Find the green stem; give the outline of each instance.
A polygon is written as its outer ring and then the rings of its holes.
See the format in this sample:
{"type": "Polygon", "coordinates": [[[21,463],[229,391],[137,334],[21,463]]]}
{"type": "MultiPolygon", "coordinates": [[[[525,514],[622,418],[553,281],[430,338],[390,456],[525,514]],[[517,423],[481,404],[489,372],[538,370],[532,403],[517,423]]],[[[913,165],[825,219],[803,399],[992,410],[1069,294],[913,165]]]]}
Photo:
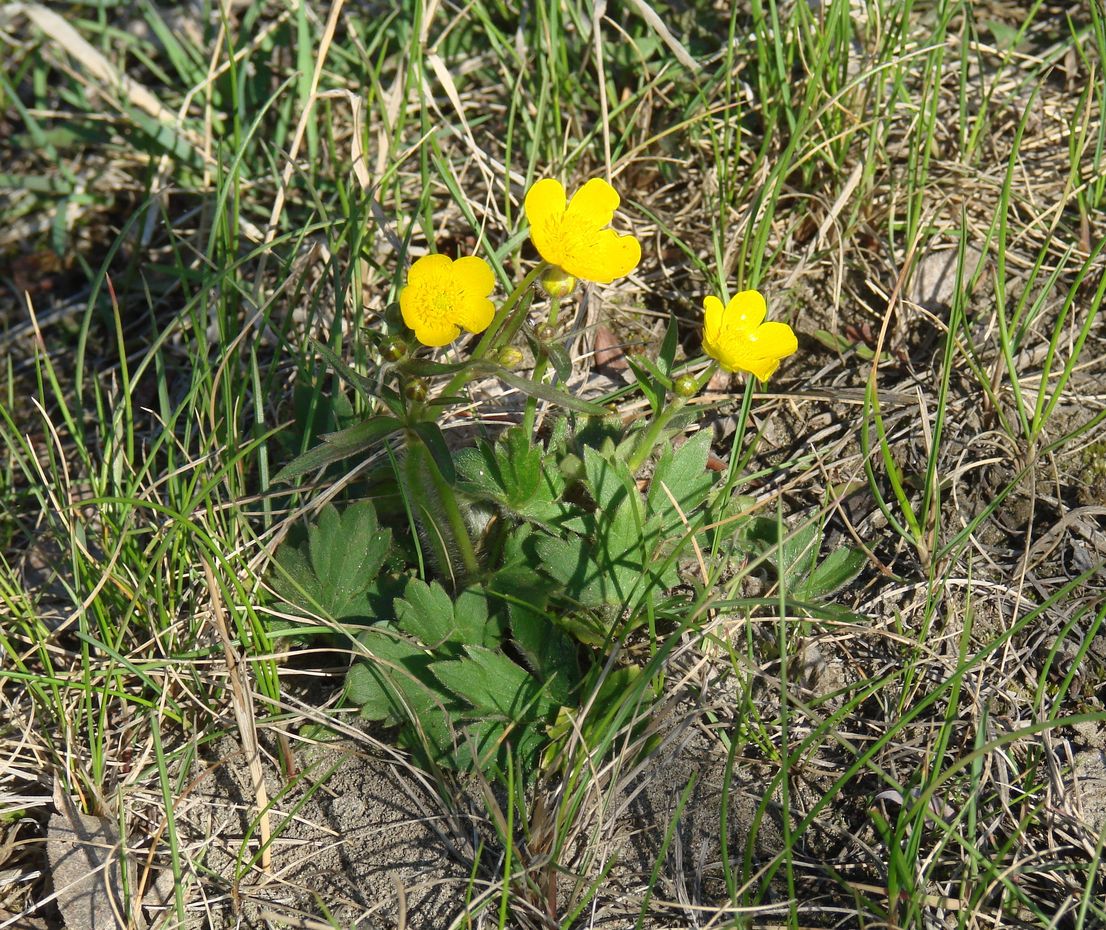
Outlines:
{"type": "Polygon", "coordinates": [[[684,398],[676,398],[673,402],[660,411],[652,420],[643,434],[634,452],[627,461],[630,472],[634,473],[640,468],[648,458],[661,436],[665,428],[676,414],[682,409],[686,402],[684,398]]]}
{"type": "MultiPolygon", "coordinates": [[[[535,421],[538,401],[536,397],[530,395],[527,399],[523,422],[524,435],[532,435],[535,421]]],[[[531,377],[534,382],[542,382],[548,363],[548,356],[544,349],[536,360],[533,372],[531,377]]],[[[551,297],[548,323],[551,327],[555,326],[558,318],[560,301],[560,297],[551,297]]]]}
{"type": "MultiPolygon", "coordinates": [[[[643,433],[641,439],[627,463],[632,474],[644,464],[663,435],[665,429],[671,421],[683,408],[689,399],[677,396],[672,402],[657,413],[643,433]]],[[[696,379],[697,386],[695,394],[708,382],[715,372],[717,365],[710,365],[696,379]]]]}
{"type": "Polygon", "coordinates": [[[479,572],[479,567],[473,545],[465,522],[452,487],[446,481],[431,458],[429,463],[432,480],[439,495],[456,544],[461,556],[467,575],[474,578],[479,572]]]}
{"type": "Polygon", "coordinates": [[[415,515],[424,522],[422,527],[435,553],[439,571],[443,576],[455,574],[452,567],[454,551],[460,555],[466,574],[472,576],[479,574],[479,566],[469,533],[452,487],[442,474],[431,452],[416,431],[410,429],[407,434],[408,454],[404,469],[405,491],[410,497],[415,515]],[[440,524],[443,517],[446,525],[440,524]]]}
{"type": "MultiPolygon", "coordinates": [[[[482,359],[496,343],[498,336],[508,317],[517,307],[526,293],[533,285],[540,275],[550,266],[542,260],[524,278],[515,288],[493,318],[492,322],[484,332],[472,354],[472,360],[482,359]]],[[[442,396],[448,396],[456,392],[468,378],[468,369],[464,369],[453,376],[442,391],[442,396]]]]}

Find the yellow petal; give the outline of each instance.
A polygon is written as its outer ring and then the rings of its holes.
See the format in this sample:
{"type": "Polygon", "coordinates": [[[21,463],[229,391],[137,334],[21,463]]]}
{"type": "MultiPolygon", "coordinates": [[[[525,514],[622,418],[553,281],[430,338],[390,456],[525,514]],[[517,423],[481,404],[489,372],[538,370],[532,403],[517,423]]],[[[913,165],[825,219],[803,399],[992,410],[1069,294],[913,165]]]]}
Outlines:
{"type": "Polygon", "coordinates": [[[541,224],[552,218],[559,221],[566,209],[566,194],[564,188],[559,181],[549,178],[543,178],[533,184],[525,198],[524,206],[528,221],[532,224],[541,224]]]}
{"type": "Polygon", "coordinates": [[[416,289],[409,284],[400,290],[398,297],[402,316],[405,324],[411,329],[415,329],[415,323],[420,321],[420,317],[416,289]]]}
{"type": "Polygon", "coordinates": [[[566,217],[570,222],[585,224],[595,229],[600,229],[610,224],[620,201],[619,195],[609,183],[600,178],[593,178],[584,184],[573,196],[565,212],[566,217]]]}
{"type": "Polygon", "coordinates": [[[459,259],[453,263],[452,269],[455,298],[452,308],[452,321],[472,332],[481,332],[490,324],[494,315],[494,304],[487,298],[494,288],[495,280],[492,270],[485,260],[474,256],[467,256],[459,259]]]}
{"type": "Polygon", "coordinates": [[[564,253],[559,264],[571,276],[598,283],[608,283],[629,273],[639,264],[641,257],[640,243],[631,235],[621,236],[609,229],[601,229],[584,236],[568,238],[565,243],[564,253]]]}
{"type": "Polygon", "coordinates": [[[407,278],[408,284],[418,284],[444,273],[448,273],[452,261],[448,256],[441,254],[430,254],[421,257],[414,262],[409,269],[407,278]]]}
{"type": "Polygon", "coordinates": [[[706,296],[704,300],[704,342],[708,339],[712,342],[716,341],[721,329],[721,322],[724,312],[724,307],[720,299],[714,296],[706,296]]]}
{"type": "Polygon", "coordinates": [[[419,326],[412,327],[419,342],[426,346],[435,348],[447,345],[460,335],[460,330],[457,325],[439,320],[437,321],[426,321],[419,326]]]}
{"type": "Polygon", "coordinates": [[[751,333],[736,334],[712,344],[704,337],[704,350],[717,359],[723,368],[729,371],[746,371],[765,381],[778,369],[780,360],[797,350],[797,341],[792,330],[787,324],[773,322],[764,324],[751,333]]]}
{"type": "Polygon", "coordinates": [[[489,326],[494,316],[495,308],[491,300],[470,294],[460,295],[453,309],[453,321],[472,333],[481,332],[489,326]]]}
{"type": "Polygon", "coordinates": [[[424,282],[402,288],[399,295],[401,314],[406,325],[413,330],[418,341],[427,346],[438,347],[448,344],[460,334],[456,325],[445,319],[435,312],[432,305],[433,296],[424,282]]]}
{"type": "Polygon", "coordinates": [[[562,255],[561,238],[561,228],[566,208],[566,194],[563,186],[554,179],[546,178],[538,181],[528,191],[524,203],[524,208],[531,228],[530,235],[535,247],[546,261],[559,266],[562,255]]]}
{"type": "Polygon", "coordinates": [[[754,343],[747,338],[744,337],[724,342],[709,344],[704,338],[704,348],[710,355],[718,360],[722,368],[731,372],[741,371],[754,373],[760,376],[766,371],[769,376],[774,369],[773,360],[761,354],[754,343]]]}
{"type": "Polygon", "coordinates": [[[495,286],[495,278],[491,268],[484,259],[474,256],[467,256],[458,259],[452,263],[451,273],[456,287],[467,295],[473,295],[485,298],[491,293],[495,286]]]}
{"type": "Polygon", "coordinates": [[[763,322],[766,315],[766,303],[764,297],[754,289],[738,292],[727,304],[721,326],[724,339],[740,334],[748,334],[763,322]]]}
{"type": "Polygon", "coordinates": [[[781,361],[777,358],[762,356],[750,358],[745,370],[747,370],[762,381],[767,381],[775,373],[781,361]]]}
{"type": "Polygon", "coordinates": [[[756,331],[757,343],[763,353],[774,358],[781,359],[795,353],[798,347],[797,339],[791,327],[783,322],[767,322],[759,326],[756,331]]]}

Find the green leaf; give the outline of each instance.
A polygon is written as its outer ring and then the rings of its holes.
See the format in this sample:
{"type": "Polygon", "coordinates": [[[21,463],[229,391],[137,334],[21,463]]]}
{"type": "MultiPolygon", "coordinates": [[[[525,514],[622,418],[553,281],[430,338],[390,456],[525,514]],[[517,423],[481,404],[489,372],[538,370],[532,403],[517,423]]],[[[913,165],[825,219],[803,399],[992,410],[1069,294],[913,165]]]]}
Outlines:
{"type": "Polygon", "coordinates": [[[513,640],[530,668],[545,686],[551,699],[562,705],[570,703],[572,693],[580,678],[576,643],[562,629],[558,628],[546,610],[551,583],[529,566],[517,565],[501,569],[492,580],[492,591],[507,601],[513,640]]]}
{"type": "Polygon", "coordinates": [[[348,383],[366,399],[377,397],[379,393],[377,384],[370,379],[351,368],[330,346],[312,338],[311,343],[314,349],[341,378],[348,383]]]}
{"type": "Polygon", "coordinates": [[[378,416],[342,430],[321,436],[322,444],[307,451],[283,467],[274,477],[274,482],[287,482],[296,477],[369,450],[386,436],[402,428],[402,422],[392,417],[378,416]]]}
{"type": "MultiPolygon", "coordinates": [[[[357,661],[347,674],[346,697],[360,708],[361,717],[399,727],[398,744],[414,751],[421,758],[464,771],[478,765],[492,775],[502,763],[502,751],[512,745],[533,760],[543,744],[541,721],[523,723],[498,712],[472,719],[472,703],[454,692],[473,680],[481,684],[488,678],[502,679],[498,663],[486,667],[484,654],[476,660],[467,655],[455,662],[435,661],[431,654],[381,629],[367,630],[359,639],[372,656],[357,661]],[[436,676],[440,670],[448,685],[436,676]]],[[[510,665],[525,676],[525,672],[497,653],[486,653],[510,665]]],[[[496,699],[507,699],[510,683],[496,693],[496,699]]],[[[530,698],[537,692],[530,686],[530,698]]]]}
{"type": "Polygon", "coordinates": [[[453,456],[446,443],[441,430],[436,423],[423,421],[414,424],[412,428],[430,454],[439,472],[446,482],[451,485],[457,481],[453,456]]]}
{"type": "MultiPolygon", "coordinates": [[[[626,538],[615,531],[609,531],[595,544],[586,537],[554,538],[548,537],[537,540],[536,547],[542,561],[542,568],[560,583],[568,597],[584,607],[614,606],[633,610],[647,592],[668,589],[679,582],[672,560],[646,558],[640,542],[626,543],[626,538]]],[[[574,624],[572,630],[588,643],[601,644],[605,637],[597,634],[586,636],[574,624]]]]}
{"type": "Polygon", "coordinates": [[[540,490],[543,476],[541,451],[533,445],[527,432],[520,427],[514,427],[506,431],[497,448],[502,453],[492,465],[497,471],[496,477],[503,487],[505,503],[517,509],[530,502],[540,490]]]}
{"type": "Polygon", "coordinates": [[[795,531],[789,533],[777,521],[766,518],[755,518],[751,521],[749,539],[760,543],[776,571],[786,592],[798,600],[817,601],[834,593],[858,575],[867,560],[866,553],[845,545],[836,549],[819,563],[818,558],[822,543],[822,529],[818,521],[809,521],[795,531]],[[778,538],[782,528],[785,534],[782,541],[778,538]]]}
{"type": "Polygon", "coordinates": [[[455,456],[454,461],[459,480],[460,489],[475,496],[492,500],[498,503],[506,503],[507,492],[502,481],[494,448],[490,443],[480,441],[475,449],[471,447],[458,450],[455,456]]]}
{"type": "Polygon", "coordinates": [[[451,519],[440,488],[444,480],[437,462],[425,444],[414,431],[407,433],[408,445],[399,475],[404,496],[419,529],[419,537],[437,572],[445,578],[459,579],[464,573],[462,545],[469,544],[467,540],[459,542],[457,532],[468,532],[463,526],[457,526],[451,519]]]}
{"type": "Polygon", "coordinates": [[[591,447],[584,447],[585,484],[597,506],[595,512],[564,522],[564,528],[580,535],[561,538],[539,538],[535,544],[542,562],[542,568],[563,585],[566,595],[586,607],[619,606],[633,610],[640,598],[650,591],[671,587],[678,580],[672,560],[660,557],[660,535],[657,521],[645,521],[645,504],[624,461],[608,458],[591,447]]]}
{"type": "Polygon", "coordinates": [[[278,595],[295,610],[312,615],[321,615],[335,621],[370,621],[373,613],[368,594],[382,567],[391,543],[391,531],[378,527],[374,506],[366,501],[350,505],[340,515],[333,505],[328,505],[308,528],[306,541],[296,548],[286,543],[276,553],[271,583],[278,595]]]}
{"type": "Polygon", "coordinates": [[[568,381],[572,373],[572,363],[567,352],[561,344],[551,343],[544,347],[547,356],[558,378],[563,382],[568,381]]]}
{"type": "Polygon", "coordinates": [[[624,463],[611,461],[592,448],[584,448],[584,462],[588,488],[597,505],[599,514],[604,514],[636,498],[638,512],[643,510],[633,477],[624,463]]]}
{"type": "Polygon", "coordinates": [[[675,316],[670,314],[669,322],[664,339],[662,343],[658,357],[658,366],[661,374],[666,378],[670,378],[673,368],[678,341],[678,328],[675,316]]]}
{"type": "Polygon", "coordinates": [[[518,722],[546,715],[555,705],[549,696],[541,695],[539,685],[527,671],[503,654],[478,646],[468,646],[465,658],[434,663],[431,667],[434,676],[452,693],[469,704],[482,715],[492,715],[501,719],[518,722]]]}
{"type": "Polygon", "coordinates": [[[343,391],[338,390],[331,393],[323,390],[321,385],[300,381],[293,388],[293,404],[297,426],[301,432],[297,440],[297,444],[302,444],[305,435],[312,446],[322,435],[338,432],[356,424],[358,420],[351,403],[343,391]]]}
{"type": "Polygon", "coordinates": [[[356,662],[347,674],[346,694],[350,701],[359,706],[362,717],[399,727],[399,744],[414,751],[419,757],[462,770],[470,769],[479,762],[484,769],[493,769],[506,726],[513,722],[494,719],[465,720],[465,713],[471,713],[468,703],[460,699],[435,676],[433,656],[408,642],[379,629],[365,631],[359,639],[373,657],[356,662]]]}
{"type": "Polygon", "coordinates": [[[627,356],[627,360],[634,371],[639,386],[649,399],[655,415],[663,408],[667,391],[672,390],[672,380],[665,371],[650,359],[641,355],[627,356]]]}
{"type": "Polygon", "coordinates": [[[794,595],[803,600],[816,601],[835,593],[855,578],[861,571],[867,562],[867,556],[862,550],[845,545],[832,551],[810,574],[794,595]]]}
{"type": "Polygon", "coordinates": [[[665,529],[682,525],[682,520],[667,491],[675,498],[680,510],[687,517],[706,500],[715,482],[715,474],[706,468],[711,439],[709,431],[702,429],[676,450],[666,446],[656,464],[647,497],[647,510],[665,529]]]}
{"type": "Polygon", "coordinates": [[[413,714],[422,714],[435,705],[435,696],[440,701],[443,696],[429,668],[432,658],[427,652],[399,637],[378,629],[371,629],[363,632],[357,639],[373,657],[360,659],[351,666],[346,676],[345,691],[347,698],[359,707],[362,718],[382,721],[391,725],[402,725],[413,714]]]}
{"type": "Polygon", "coordinates": [[[455,602],[438,582],[428,584],[418,579],[408,581],[403,598],[395,602],[396,626],[439,655],[460,654],[464,645],[475,644],[490,647],[497,645],[502,640],[503,628],[502,621],[489,616],[487,596],[483,589],[474,587],[462,591],[455,602]]]}
{"type": "Polygon", "coordinates": [[[654,575],[652,551],[657,542],[657,533],[647,531],[644,504],[633,477],[624,461],[607,459],[592,449],[585,449],[584,461],[588,487],[598,506],[595,516],[595,559],[609,578],[617,600],[608,602],[630,606],[634,593],[640,593],[659,580],[654,575]]]}
{"type": "Polygon", "coordinates": [[[455,628],[452,599],[440,584],[433,582],[429,585],[419,579],[411,579],[405,588],[403,598],[396,601],[394,607],[397,627],[431,650],[435,650],[448,640],[452,639],[455,628]]]}
{"type": "Polygon", "coordinates": [[[631,355],[626,355],[625,359],[635,376],[638,387],[646,398],[654,415],[658,413],[663,405],[665,394],[664,388],[658,388],[648,369],[642,365],[642,358],[631,355]]]}
{"type": "Polygon", "coordinates": [[[830,350],[839,354],[844,354],[850,350],[854,350],[859,358],[869,361],[874,357],[874,350],[863,342],[853,343],[841,336],[819,328],[813,334],[814,338],[830,350]]]}
{"type": "Polygon", "coordinates": [[[547,742],[544,722],[530,721],[519,723],[494,719],[479,719],[456,724],[453,731],[456,735],[456,746],[440,761],[462,771],[479,768],[489,777],[505,779],[507,768],[506,754],[511,752],[515,760],[515,777],[531,776],[536,772],[539,754],[547,742]]]}
{"type": "Polygon", "coordinates": [[[761,517],[753,519],[749,538],[760,542],[786,590],[791,592],[799,588],[816,563],[821,540],[821,532],[817,521],[809,521],[794,532],[788,532],[787,527],[772,518],[761,517]]]}
{"type": "Polygon", "coordinates": [[[567,707],[562,710],[548,732],[548,744],[544,754],[544,762],[549,765],[563,742],[573,734],[579,732],[586,746],[593,751],[600,750],[604,742],[610,741],[615,720],[628,701],[638,701],[643,684],[641,669],[634,666],[623,666],[612,669],[603,679],[596,693],[591,694],[598,671],[598,667],[590,674],[584,686],[581,704],[588,704],[589,712],[584,718],[567,707]]]}
{"type": "Polygon", "coordinates": [[[539,491],[542,475],[542,456],[540,450],[533,445],[527,432],[522,427],[516,427],[507,431],[503,444],[507,454],[506,459],[507,472],[510,478],[514,496],[523,501],[529,500],[539,491]]]}
{"type": "Polygon", "coordinates": [[[194,55],[189,53],[192,47],[182,45],[178,40],[178,36],[165,22],[160,11],[148,0],[143,0],[142,4],[143,18],[157,38],[174,68],[187,86],[191,86],[201,82],[206,69],[196,61],[194,55]]]}
{"type": "Polygon", "coordinates": [[[1000,51],[1004,52],[1014,47],[1019,31],[1016,27],[996,19],[986,19],[983,24],[986,29],[991,32],[996,46],[1000,51]]]}
{"type": "Polygon", "coordinates": [[[461,488],[476,496],[491,500],[523,517],[539,521],[553,521],[565,513],[566,507],[559,502],[566,483],[555,463],[531,442],[530,436],[520,427],[513,427],[494,445],[482,441],[476,449],[461,450],[455,457],[455,464],[462,481],[461,488]]]}
{"type": "Polygon", "coordinates": [[[469,361],[457,363],[444,363],[422,358],[410,358],[397,363],[396,367],[408,375],[419,377],[433,377],[457,373],[473,366],[473,362],[469,361]]]}
{"type": "Polygon", "coordinates": [[[566,409],[594,416],[603,416],[608,412],[599,405],[582,400],[542,382],[535,382],[518,375],[500,366],[490,366],[490,372],[508,385],[525,394],[548,402],[566,409]]]}
{"type": "Polygon", "coordinates": [[[539,539],[536,544],[543,568],[562,586],[569,597],[585,607],[595,607],[605,604],[618,602],[618,593],[601,566],[590,556],[591,542],[581,537],[563,539],[550,537],[539,539]]]}

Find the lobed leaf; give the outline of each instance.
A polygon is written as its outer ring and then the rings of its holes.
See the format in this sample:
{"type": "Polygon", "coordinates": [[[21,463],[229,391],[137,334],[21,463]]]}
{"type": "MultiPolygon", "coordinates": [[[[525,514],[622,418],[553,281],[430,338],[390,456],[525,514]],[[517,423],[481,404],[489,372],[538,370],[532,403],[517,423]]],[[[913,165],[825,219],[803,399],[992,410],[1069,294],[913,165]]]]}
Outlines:
{"type": "Polygon", "coordinates": [[[379,527],[372,502],[364,501],[350,505],[340,514],[333,505],[328,505],[308,528],[306,541],[296,548],[285,543],[276,553],[271,581],[273,589],[292,608],[307,614],[321,615],[335,621],[368,620],[372,614],[368,593],[377,579],[391,545],[391,531],[379,527]]]}

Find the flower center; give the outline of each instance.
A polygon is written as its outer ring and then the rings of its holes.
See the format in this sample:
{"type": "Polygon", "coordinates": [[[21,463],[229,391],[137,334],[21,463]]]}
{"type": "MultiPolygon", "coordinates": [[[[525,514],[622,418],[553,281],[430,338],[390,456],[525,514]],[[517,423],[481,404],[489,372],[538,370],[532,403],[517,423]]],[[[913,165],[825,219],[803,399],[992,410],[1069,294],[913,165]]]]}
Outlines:
{"type": "Polygon", "coordinates": [[[453,310],[457,296],[451,282],[447,276],[441,275],[432,278],[423,283],[420,303],[427,318],[435,324],[452,323],[454,314],[453,310]]]}
{"type": "Polygon", "coordinates": [[[549,227],[550,237],[554,241],[561,256],[584,254],[589,250],[595,231],[577,217],[572,217],[566,213],[561,215],[557,220],[551,222],[549,227]]]}

